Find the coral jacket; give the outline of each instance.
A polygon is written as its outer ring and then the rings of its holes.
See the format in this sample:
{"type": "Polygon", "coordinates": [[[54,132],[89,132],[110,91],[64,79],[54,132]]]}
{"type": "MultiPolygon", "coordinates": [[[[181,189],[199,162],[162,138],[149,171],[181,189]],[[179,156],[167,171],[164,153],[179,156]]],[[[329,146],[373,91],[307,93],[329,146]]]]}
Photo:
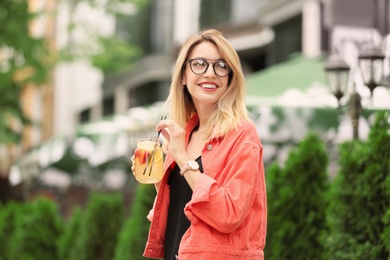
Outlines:
{"type": "MultiPolygon", "coordinates": [[[[180,243],[178,259],[183,260],[193,259],[198,260],[215,260],[264,259],[263,250],[265,246],[266,234],[267,212],[265,180],[263,162],[263,148],[254,125],[250,122],[244,120],[241,125],[222,138],[214,138],[207,142],[202,152],[202,163],[204,172],[199,177],[194,187],[192,197],[185,207],[185,214],[192,224],[184,235],[180,243]]],[[[164,165],[165,174],[161,182],[153,207],[148,217],[151,222],[148,239],[144,253],[144,257],[155,258],[164,258],[164,244],[169,201],[169,186],[167,182],[170,173],[176,164],[168,152],[164,165]]],[[[186,139],[188,144],[190,134],[198,123],[198,117],[194,116],[186,125],[186,139]]]]}

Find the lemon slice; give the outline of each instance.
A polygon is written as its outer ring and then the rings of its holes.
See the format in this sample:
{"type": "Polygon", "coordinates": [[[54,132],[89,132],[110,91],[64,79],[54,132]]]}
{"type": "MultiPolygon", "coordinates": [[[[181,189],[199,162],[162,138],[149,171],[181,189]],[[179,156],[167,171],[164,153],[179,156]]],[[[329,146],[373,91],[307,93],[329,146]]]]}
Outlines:
{"type": "Polygon", "coordinates": [[[155,153],[154,162],[158,162],[162,160],[163,158],[163,153],[161,149],[159,149],[155,151],[155,153]]]}

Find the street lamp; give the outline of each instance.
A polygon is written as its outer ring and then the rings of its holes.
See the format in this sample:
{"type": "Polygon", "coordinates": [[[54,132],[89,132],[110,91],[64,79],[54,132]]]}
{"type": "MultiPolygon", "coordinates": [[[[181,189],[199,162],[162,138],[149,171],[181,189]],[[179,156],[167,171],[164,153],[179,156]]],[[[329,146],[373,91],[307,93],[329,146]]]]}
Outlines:
{"type": "MultiPolygon", "coordinates": [[[[358,57],[364,83],[369,89],[372,97],[374,89],[378,86],[383,84],[383,64],[385,56],[380,49],[370,44],[367,48],[363,49],[358,57]]],[[[344,95],[346,93],[350,67],[347,64],[338,53],[333,53],[328,58],[325,65],[325,70],[327,74],[328,85],[332,94],[337,98],[339,110],[341,106],[340,100],[344,95]]],[[[356,90],[355,84],[353,84],[353,89],[350,95],[349,102],[348,101],[349,112],[351,119],[353,131],[353,139],[359,139],[358,129],[359,127],[359,120],[362,108],[360,95],[356,90]]]]}
{"type": "Polygon", "coordinates": [[[347,85],[349,74],[350,67],[348,65],[337,52],[330,55],[330,56],[326,62],[325,67],[327,74],[328,85],[332,94],[337,98],[338,102],[338,106],[340,109],[341,105],[340,100],[344,95],[347,89],[347,85]]]}
{"type": "Polygon", "coordinates": [[[385,56],[379,48],[371,44],[368,47],[362,50],[359,56],[359,61],[363,79],[364,83],[370,90],[371,97],[372,99],[373,92],[375,88],[383,83],[383,64],[385,56]]]}

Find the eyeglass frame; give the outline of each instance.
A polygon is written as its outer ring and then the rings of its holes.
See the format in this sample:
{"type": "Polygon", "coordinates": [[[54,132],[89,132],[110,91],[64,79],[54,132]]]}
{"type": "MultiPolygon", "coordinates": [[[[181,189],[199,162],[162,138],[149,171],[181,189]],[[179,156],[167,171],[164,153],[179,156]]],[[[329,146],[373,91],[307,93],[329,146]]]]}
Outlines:
{"type": "Polygon", "coordinates": [[[215,74],[216,75],[219,77],[226,77],[230,75],[232,71],[230,67],[227,62],[221,59],[219,59],[214,62],[208,62],[206,59],[202,58],[194,58],[192,59],[188,59],[183,65],[183,69],[189,62],[190,66],[190,70],[196,75],[202,75],[206,73],[209,68],[210,64],[212,64],[212,67],[215,74]],[[201,73],[195,73],[192,67],[192,63],[191,62],[195,60],[201,60],[208,64],[207,65],[206,69],[201,73]],[[228,73],[226,75],[222,76],[217,73],[215,69],[215,64],[222,61],[226,64],[228,69],[228,73]]]}

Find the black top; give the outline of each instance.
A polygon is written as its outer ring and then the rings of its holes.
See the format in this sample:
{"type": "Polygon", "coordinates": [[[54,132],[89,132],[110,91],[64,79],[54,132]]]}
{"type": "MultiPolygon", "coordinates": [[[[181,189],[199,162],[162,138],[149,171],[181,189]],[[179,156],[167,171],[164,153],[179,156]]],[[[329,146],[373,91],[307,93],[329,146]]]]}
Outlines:
{"type": "MultiPolygon", "coordinates": [[[[171,173],[168,180],[168,184],[170,187],[170,202],[168,211],[168,215],[166,233],[165,241],[164,246],[164,260],[176,260],[176,255],[178,255],[178,250],[181,239],[184,234],[189,227],[190,226],[190,222],[187,218],[184,213],[184,209],[185,205],[189,202],[192,196],[192,191],[190,187],[184,177],[180,175],[180,170],[177,164],[171,173]]],[[[203,169],[201,161],[201,155],[196,160],[198,163],[200,172],[203,172],[203,169]]]]}

